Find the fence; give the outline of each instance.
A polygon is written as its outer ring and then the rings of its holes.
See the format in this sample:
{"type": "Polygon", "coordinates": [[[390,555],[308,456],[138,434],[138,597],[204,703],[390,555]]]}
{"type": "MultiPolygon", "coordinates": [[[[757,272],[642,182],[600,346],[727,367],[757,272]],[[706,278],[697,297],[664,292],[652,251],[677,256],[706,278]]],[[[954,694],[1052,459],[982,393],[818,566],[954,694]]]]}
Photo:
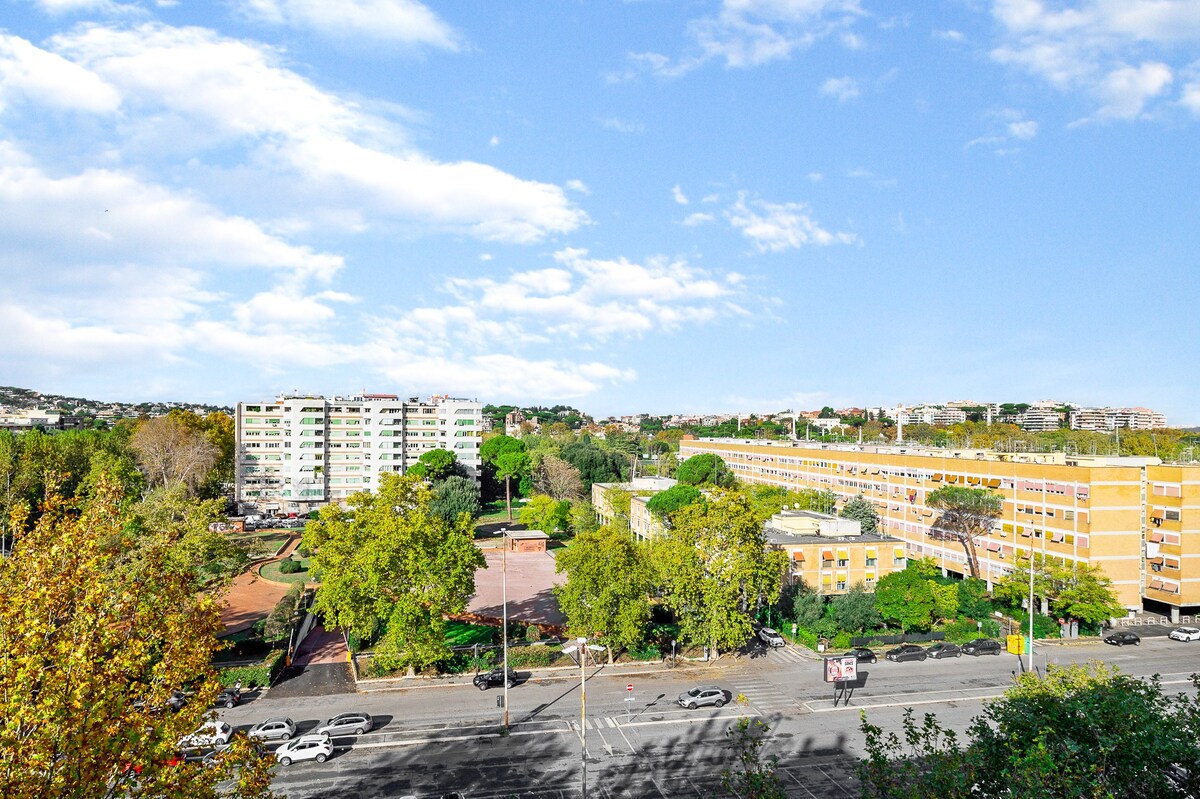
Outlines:
{"type": "Polygon", "coordinates": [[[906,643],[920,643],[945,640],[945,631],[934,631],[923,633],[911,633],[895,635],[860,637],[854,637],[850,640],[853,646],[868,646],[873,643],[886,645],[906,643]]]}

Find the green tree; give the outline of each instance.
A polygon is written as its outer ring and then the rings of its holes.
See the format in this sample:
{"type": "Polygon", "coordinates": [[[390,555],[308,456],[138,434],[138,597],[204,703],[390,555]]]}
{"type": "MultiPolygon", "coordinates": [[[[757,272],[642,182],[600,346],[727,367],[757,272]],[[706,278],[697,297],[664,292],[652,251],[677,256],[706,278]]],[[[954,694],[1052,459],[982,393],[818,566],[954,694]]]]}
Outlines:
{"type": "Polygon", "coordinates": [[[433,497],[431,501],[431,510],[449,524],[453,524],[460,514],[465,513],[473,520],[478,518],[482,511],[479,486],[473,479],[453,474],[432,486],[433,497]]]}
{"type": "Polygon", "coordinates": [[[436,483],[446,479],[456,474],[458,465],[456,455],[449,450],[438,448],[423,453],[419,458],[418,462],[423,468],[424,476],[432,483],[436,483]]]}
{"type": "Polygon", "coordinates": [[[1080,620],[1098,627],[1112,619],[1125,615],[1125,609],[1117,599],[1111,580],[1101,571],[1100,567],[1092,564],[1076,563],[1072,581],[1060,592],[1054,605],[1054,610],[1059,615],[1080,620]]]}
{"type": "Polygon", "coordinates": [[[847,502],[839,514],[843,518],[859,521],[862,533],[871,534],[877,532],[878,520],[878,514],[874,506],[861,493],[847,502]]]}
{"type": "Polygon", "coordinates": [[[580,500],[570,503],[569,526],[572,532],[577,534],[594,530],[599,526],[595,510],[591,502],[587,500],[580,500]]]}
{"type": "Polygon", "coordinates": [[[697,488],[689,485],[678,484],[654,495],[647,502],[647,509],[658,517],[666,524],[670,525],[670,519],[677,511],[686,506],[702,500],[703,496],[697,488]]]}
{"type": "Polygon", "coordinates": [[[795,622],[801,627],[812,631],[825,616],[827,608],[827,597],[810,590],[805,590],[797,594],[793,600],[793,613],[795,622]]]}
{"type": "Polygon", "coordinates": [[[955,485],[944,485],[927,495],[925,502],[927,506],[941,511],[941,515],[933,524],[934,529],[949,538],[960,542],[966,554],[970,577],[980,578],[979,564],[976,552],[976,540],[990,532],[993,522],[1001,515],[1004,497],[984,489],[973,489],[955,485]]]}
{"type": "Polygon", "coordinates": [[[722,785],[731,795],[740,799],[785,799],[786,793],[783,783],[776,773],[778,758],[774,756],[766,757],[764,751],[770,729],[769,725],[761,720],[741,717],[725,732],[737,759],[737,768],[726,768],[722,773],[722,785]]]}
{"type": "Polygon", "coordinates": [[[712,453],[703,453],[690,457],[679,465],[676,472],[676,478],[679,483],[692,486],[708,485],[722,487],[729,487],[733,485],[734,479],[722,458],[712,453]]]}
{"type": "Polygon", "coordinates": [[[881,626],[882,621],[876,608],[874,595],[866,590],[863,584],[859,582],[854,584],[846,594],[835,596],[832,601],[834,619],[840,629],[850,632],[859,632],[881,626]]]}
{"type": "Polygon", "coordinates": [[[418,478],[385,473],[376,492],[359,492],[346,499],[346,509],[333,504],[322,509],[317,520],[308,524],[302,542],[313,553],[311,571],[321,583],[313,606],[329,627],[338,626],[361,638],[369,638],[383,631],[376,647],[376,660],[385,668],[424,668],[449,656],[444,635],[444,617],[462,611],[475,589],[474,571],[485,566],[484,557],[474,545],[471,520],[462,514],[451,524],[433,511],[431,490],[418,478]]]}
{"type": "MultiPolygon", "coordinates": [[[[905,714],[901,733],[887,733],[861,716],[867,756],[858,766],[863,798],[872,799],[935,796],[951,799],[1063,799],[1195,796],[1200,788],[1200,701],[1186,694],[1166,696],[1157,678],[1146,680],[1121,674],[1110,666],[1096,663],[1049,668],[1046,674],[1022,673],[1002,698],[986,704],[982,715],[973,720],[964,739],[943,727],[931,713],[918,726],[910,708],[905,714]]],[[[1192,679],[1200,689],[1200,676],[1192,679]]]]}
{"type": "Polygon", "coordinates": [[[579,440],[563,447],[561,457],[580,472],[584,493],[590,493],[592,485],[597,482],[613,482],[621,480],[628,464],[627,457],[611,450],[599,448],[590,437],[585,436],[579,440]]]}
{"type": "Polygon", "coordinates": [[[531,468],[531,461],[525,444],[521,440],[503,435],[491,438],[484,442],[480,450],[481,460],[493,468],[496,479],[504,481],[507,516],[509,521],[513,521],[511,482],[514,477],[519,481],[528,476],[531,468]]]}
{"type": "Polygon", "coordinates": [[[930,582],[930,588],[933,599],[933,618],[947,621],[956,618],[959,607],[959,587],[956,583],[940,584],[936,582],[930,582]]]}
{"type": "Polygon", "coordinates": [[[679,618],[681,637],[686,640],[707,643],[714,651],[743,644],[752,633],[751,614],[764,603],[774,603],[779,597],[781,579],[788,557],[782,550],[767,549],[763,529],[744,495],[731,491],[718,491],[712,501],[686,506],[675,514],[672,528],[655,543],[655,559],[664,593],[663,601],[679,618]]]}
{"type": "Polygon", "coordinates": [[[986,581],[980,579],[967,577],[958,584],[958,599],[959,603],[958,612],[960,616],[973,619],[982,619],[992,617],[993,609],[988,593],[988,589],[986,581]]]}
{"type": "Polygon", "coordinates": [[[174,542],[164,535],[136,544],[125,528],[125,504],[116,483],[100,480],[88,501],[64,499],[52,479],[38,521],[17,539],[11,556],[0,559],[0,687],[0,795],[8,799],[39,799],[43,797],[168,797],[267,796],[273,757],[239,734],[213,769],[196,762],[173,765],[177,739],[192,732],[206,715],[221,686],[211,664],[221,627],[218,597],[202,591],[193,568],[181,567],[170,551],[174,542]],[[178,713],[161,712],[173,690],[189,685],[193,695],[178,713]],[[117,552],[137,547],[139,559],[114,569],[117,552]],[[218,789],[218,783],[232,779],[234,784],[218,789]]]}
{"type": "Polygon", "coordinates": [[[899,624],[903,630],[927,630],[932,626],[935,606],[932,581],[922,576],[916,569],[906,569],[886,575],[877,583],[875,594],[876,609],[884,620],[899,624]]]}
{"type": "Polygon", "coordinates": [[[529,529],[541,530],[547,533],[552,533],[558,530],[565,530],[569,528],[570,503],[565,500],[560,501],[546,495],[534,495],[521,510],[519,517],[520,523],[529,529]]]}
{"type": "Polygon", "coordinates": [[[824,406],[819,413],[818,418],[828,419],[831,418],[837,418],[836,411],[830,406],[824,406]]]}
{"type": "Polygon", "coordinates": [[[653,587],[651,567],[644,544],[634,541],[627,532],[609,524],[594,531],[578,533],[570,546],[556,551],[556,572],[566,574],[566,582],[553,587],[553,591],[567,620],[570,634],[599,637],[611,647],[634,648],[643,642],[650,615],[649,595],[653,587]]]}

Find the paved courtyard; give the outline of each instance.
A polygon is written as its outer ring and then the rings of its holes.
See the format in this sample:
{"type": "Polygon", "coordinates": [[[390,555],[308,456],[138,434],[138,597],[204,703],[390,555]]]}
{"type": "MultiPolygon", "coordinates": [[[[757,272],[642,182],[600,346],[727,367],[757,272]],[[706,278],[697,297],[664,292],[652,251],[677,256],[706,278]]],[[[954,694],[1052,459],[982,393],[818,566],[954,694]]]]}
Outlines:
{"type": "MultiPolygon", "coordinates": [[[[507,593],[509,618],[515,620],[562,626],[567,622],[551,592],[552,585],[564,581],[564,575],[555,574],[555,560],[552,553],[519,553],[509,552],[507,560],[507,593]]],[[[502,551],[498,549],[483,550],[489,568],[476,571],[476,595],[469,601],[468,612],[482,616],[498,619],[502,616],[502,551]]]]}

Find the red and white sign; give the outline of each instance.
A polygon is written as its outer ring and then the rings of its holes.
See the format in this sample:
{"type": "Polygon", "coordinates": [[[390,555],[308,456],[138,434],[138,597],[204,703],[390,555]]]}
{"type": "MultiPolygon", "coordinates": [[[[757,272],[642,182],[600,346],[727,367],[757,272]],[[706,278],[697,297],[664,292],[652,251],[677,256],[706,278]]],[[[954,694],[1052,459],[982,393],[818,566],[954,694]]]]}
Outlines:
{"type": "Polygon", "coordinates": [[[627,690],[628,692],[632,692],[634,687],[633,684],[627,684],[627,690]]]}

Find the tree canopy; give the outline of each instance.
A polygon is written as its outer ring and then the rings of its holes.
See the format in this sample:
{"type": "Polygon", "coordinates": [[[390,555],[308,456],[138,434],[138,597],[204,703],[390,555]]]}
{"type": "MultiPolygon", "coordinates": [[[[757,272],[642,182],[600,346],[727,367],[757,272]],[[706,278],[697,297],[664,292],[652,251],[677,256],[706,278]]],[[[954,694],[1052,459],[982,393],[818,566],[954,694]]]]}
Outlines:
{"type": "Polygon", "coordinates": [[[668,524],[671,516],[682,508],[702,500],[704,495],[694,486],[679,484],[656,494],[647,501],[647,509],[668,524]]]}
{"type": "Polygon", "coordinates": [[[720,456],[710,453],[702,453],[690,457],[678,465],[676,472],[676,478],[680,483],[693,486],[708,485],[722,487],[731,487],[734,482],[733,476],[720,456]]]}
{"type": "Polygon", "coordinates": [[[449,524],[453,524],[460,514],[465,513],[473,520],[479,517],[482,511],[479,487],[473,479],[453,474],[432,486],[433,497],[431,501],[431,510],[449,524]]]}
{"type": "Polygon", "coordinates": [[[627,470],[628,460],[626,456],[608,449],[599,447],[590,437],[584,436],[579,440],[563,447],[561,457],[577,469],[580,473],[585,493],[591,491],[592,483],[620,481],[627,470]]]}
{"type": "Polygon", "coordinates": [[[846,503],[839,515],[843,518],[859,521],[862,533],[876,533],[878,525],[878,513],[873,504],[860,493],[846,503]]]}
{"type": "Polygon", "coordinates": [[[566,583],[554,586],[553,591],[567,620],[570,635],[598,636],[610,646],[633,647],[642,643],[650,616],[651,569],[645,544],[636,543],[627,532],[613,526],[603,526],[596,531],[578,533],[571,546],[556,551],[556,571],[567,575],[566,583]]]}
{"type": "Polygon", "coordinates": [[[994,520],[1000,516],[1003,506],[1003,497],[984,489],[975,489],[954,485],[945,485],[926,495],[925,502],[927,506],[941,511],[941,515],[933,524],[935,530],[961,543],[966,554],[970,577],[980,577],[975,541],[990,531],[994,520]]]}
{"type": "Polygon", "coordinates": [[[469,518],[461,515],[451,523],[433,511],[431,490],[417,477],[386,474],[376,492],[359,492],[346,499],[347,509],[332,504],[322,509],[317,520],[308,524],[302,542],[313,553],[312,572],[321,582],[314,605],[328,626],[339,626],[365,639],[382,633],[376,646],[376,659],[387,667],[426,667],[449,655],[444,638],[444,616],[461,612],[475,589],[474,571],[485,566],[484,558],[473,543],[473,526],[469,518]]]}
{"type": "Polygon", "coordinates": [[[880,616],[887,621],[898,623],[903,630],[928,630],[933,623],[935,610],[934,582],[917,568],[907,568],[886,575],[878,581],[875,591],[875,606],[880,616]]]}
{"type": "Polygon", "coordinates": [[[681,636],[686,640],[708,644],[715,650],[743,645],[752,632],[751,614],[764,602],[773,603],[779,599],[781,579],[788,555],[781,550],[767,548],[763,529],[745,496],[734,491],[719,491],[712,501],[686,506],[674,515],[672,528],[654,543],[656,567],[665,590],[664,601],[678,616],[681,636]]]}
{"type": "Polygon", "coordinates": [[[131,533],[119,483],[100,478],[89,500],[63,498],[52,481],[39,520],[16,541],[11,557],[0,558],[0,710],[0,794],[7,799],[43,797],[120,797],[132,792],[147,797],[267,796],[272,758],[240,734],[212,769],[194,761],[173,766],[178,740],[198,727],[220,688],[211,663],[221,625],[217,598],[201,589],[194,565],[173,552],[177,540],[172,530],[155,530],[153,535],[131,533]],[[189,686],[192,696],[178,713],[161,713],[173,691],[189,686]],[[216,790],[218,782],[235,778],[232,789],[216,790]]]}

